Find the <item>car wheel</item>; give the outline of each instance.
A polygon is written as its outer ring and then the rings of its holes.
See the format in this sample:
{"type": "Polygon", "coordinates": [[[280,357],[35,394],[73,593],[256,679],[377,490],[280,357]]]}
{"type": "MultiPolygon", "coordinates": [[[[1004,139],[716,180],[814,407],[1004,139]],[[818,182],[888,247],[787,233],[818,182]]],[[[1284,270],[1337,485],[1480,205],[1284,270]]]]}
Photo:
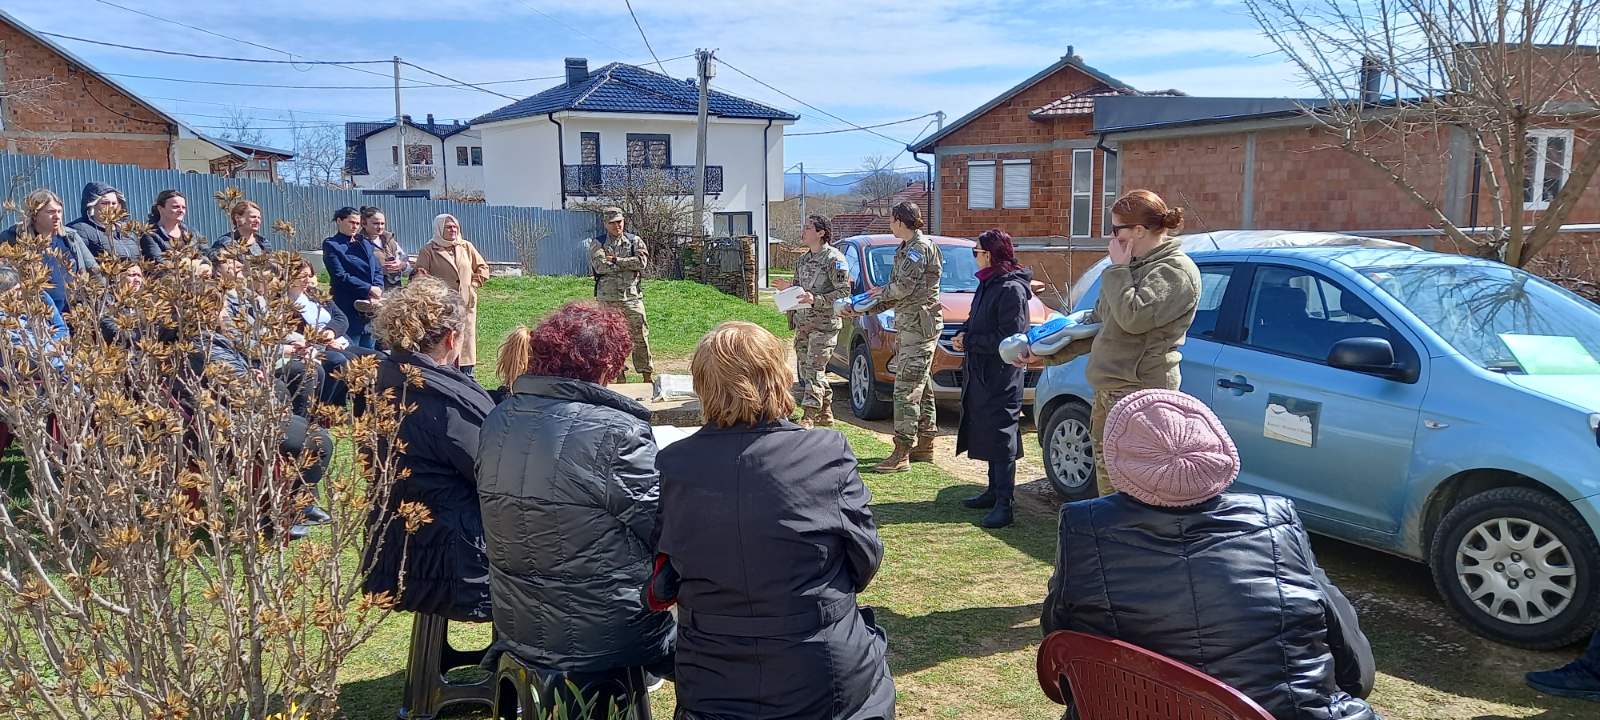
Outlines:
{"type": "Polygon", "coordinates": [[[869,351],[865,343],[857,344],[852,354],[849,378],[850,401],[853,414],[858,418],[864,420],[879,420],[889,417],[892,412],[892,404],[879,398],[869,351]]]}
{"type": "Polygon", "coordinates": [[[1094,447],[1092,441],[1089,409],[1078,403],[1068,402],[1056,408],[1050,415],[1041,431],[1042,445],[1048,479],[1062,501],[1073,501],[1095,497],[1097,493],[1094,447]]]}
{"type": "Polygon", "coordinates": [[[1566,646],[1590,637],[1600,617],[1600,544],[1568,502],[1532,488],[1504,487],[1473,495],[1452,508],[1443,518],[1433,537],[1430,561],[1435,584],[1449,606],[1477,633],[1503,643],[1526,649],[1551,649],[1566,646]]]}

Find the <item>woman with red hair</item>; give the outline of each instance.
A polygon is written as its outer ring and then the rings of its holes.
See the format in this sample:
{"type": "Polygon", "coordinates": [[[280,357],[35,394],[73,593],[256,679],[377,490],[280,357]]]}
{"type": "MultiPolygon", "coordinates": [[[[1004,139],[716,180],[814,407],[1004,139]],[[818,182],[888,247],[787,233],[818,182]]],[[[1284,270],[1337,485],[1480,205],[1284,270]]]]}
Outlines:
{"type": "Polygon", "coordinates": [[[649,612],[640,594],[654,568],[659,482],[655,466],[656,446],[649,423],[650,413],[642,404],[606,388],[621,376],[633,346],[623,314],[590,301],[567,303],[532,331],[525,326],[513,331],[499,350],[498,369],[511,394],[483,421],[476,475],[489,557],[494,622],[498,643],[529,666],[563,672],[588,695],[617,697],[625,692],[618,683],[629,668],[644,667],[669,676],[676,628],[671,615],[649,612]]]}
{"type": "Polygon", "coordinates": [[[981,525],[987,528],[1006,527],[1013,522],[1013,496],[1017,458],[1022,456],[1019,426],[1024,387],[1024,369],[1007,364],[999,355],[999,344],[1004,338],[1028,330],[1031,272],[1017,263],[1011,237],[1001,229],[991,229],[981,234],[973,251],[977,261],[979,283],[966,324],[953,340],[954,349],[964,353],[963,372],[962,412],[956,443],[956,453],[966,452],[971,459],[988,461],[988,488],[981,494],[962,502],[968,508],[990,508],[981,525]]]}

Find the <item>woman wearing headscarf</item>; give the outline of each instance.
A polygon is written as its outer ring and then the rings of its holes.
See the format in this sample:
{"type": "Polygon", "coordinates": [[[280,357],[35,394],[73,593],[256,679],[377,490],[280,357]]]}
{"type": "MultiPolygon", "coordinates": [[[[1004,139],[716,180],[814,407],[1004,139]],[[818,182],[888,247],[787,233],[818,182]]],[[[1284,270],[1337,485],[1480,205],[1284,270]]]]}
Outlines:
{"type": "Polygon", "coordinates": [[[966,452],[971,459],[988,461],[988,488],[981,494],[962,502],[968,508],[992,508],[981,524],[987,528],[1000,528],[1012,524],[1016,461],[1023,454],[1019,431],[1024,387],[1024,370],[1004,362],[999,355],[999,344],[1004,338],[1028,330],[1031,273],[1017,263],[1011,237],[1000,228],[983,232],[973,250],[978,266],[979,283],[966,324],[953,339],[953,347],[963,354],[962,412],[956,443],[956,454],[966,452]]]}
{"type": "Polygon", "coordinates": [[[463,372],[471,374],[476,364],[476,347],[477,289],[485,283],[489,274],[488,263],[475,247],[462,235],[459,222],[453,215],[441,214],[434,219],[432,239],[419,251],[414,265],[417,275],[436,278],[461,295],[467,314],[462,333],[462,350],[458,363],[463,372]]]}

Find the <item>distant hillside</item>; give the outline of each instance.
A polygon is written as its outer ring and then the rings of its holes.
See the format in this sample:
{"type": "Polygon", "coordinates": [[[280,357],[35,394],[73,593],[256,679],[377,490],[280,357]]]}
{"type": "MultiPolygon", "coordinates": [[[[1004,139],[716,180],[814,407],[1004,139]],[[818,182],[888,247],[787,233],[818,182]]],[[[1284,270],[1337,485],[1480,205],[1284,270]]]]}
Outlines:
{"type": "MultiPolygon", "coordinates": [[[[862,174],[830,175],[807,173],[808,179],[807,192],[813,195],[832,194],[848,194],[853,192],[856,186],[866,175],[862,174]]],[[[785,196],[794,196],[799,194],[801,189],[801,173],[785,173],[785,196]]],[[[926,176],[921,172],[906,172],[901,174],[907,182],[922,179],[926,176]]]]}

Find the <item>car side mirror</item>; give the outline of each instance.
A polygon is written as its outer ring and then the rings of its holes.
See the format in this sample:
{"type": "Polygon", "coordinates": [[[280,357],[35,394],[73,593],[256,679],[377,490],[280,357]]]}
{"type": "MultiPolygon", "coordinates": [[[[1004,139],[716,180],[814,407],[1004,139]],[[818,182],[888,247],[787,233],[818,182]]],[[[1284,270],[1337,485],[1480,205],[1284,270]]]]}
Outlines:
{"type": "Polygon", "coordinates": [[[1410,382],[1415,380],[1415,373],[1413,369],[1396,362],[1393,346],[1388,340],[1375,337],[1360,337],[1338,341],[1332,348],[1327,359],[1327,364],[1332,367],[1379,376],[1387,379],[1410,382]]]}

